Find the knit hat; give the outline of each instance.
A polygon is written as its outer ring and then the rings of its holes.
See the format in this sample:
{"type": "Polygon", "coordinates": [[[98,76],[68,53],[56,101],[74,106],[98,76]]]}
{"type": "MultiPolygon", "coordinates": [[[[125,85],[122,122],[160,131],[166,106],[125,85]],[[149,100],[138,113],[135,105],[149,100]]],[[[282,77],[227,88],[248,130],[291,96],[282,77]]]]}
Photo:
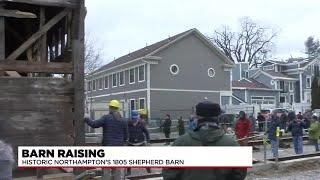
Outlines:
{"type": "Polygon", "coordinates": [[[139,118],[139,112],[135,110],[132,110],[131,113],[131,119],[134,120],[138,120],[139,118]]]}
{"type": "Polygon", "coordinates": [[[220,115],[221,113],[221,109],[219,104],[210,102],[211,101],[203,101],[205,102],[201,102],[196,105],[196,113],[198,116],[205,117],[216,117],[220,115]]]}

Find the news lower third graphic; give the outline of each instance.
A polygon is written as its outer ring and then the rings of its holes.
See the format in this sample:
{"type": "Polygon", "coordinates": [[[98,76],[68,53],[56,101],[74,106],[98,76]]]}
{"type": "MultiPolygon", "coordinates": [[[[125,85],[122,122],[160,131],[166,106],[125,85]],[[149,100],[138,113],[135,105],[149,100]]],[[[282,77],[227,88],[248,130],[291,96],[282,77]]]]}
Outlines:
{"type": "Polygon", "coordinates": [[[196,147],[192,146],[184,147],[180,146],[176,147],[104,147],[88,146],[84,147],[76,146],[20,146],[18,149],[18,166],[23,168],[70,167],[76,168],[95,167],[113,168],[114,167],[134,167],[172,168],[205,167],[224,167],[226,168],[231,167],[248,168],[252,167],[252,147],[196,147]]]}

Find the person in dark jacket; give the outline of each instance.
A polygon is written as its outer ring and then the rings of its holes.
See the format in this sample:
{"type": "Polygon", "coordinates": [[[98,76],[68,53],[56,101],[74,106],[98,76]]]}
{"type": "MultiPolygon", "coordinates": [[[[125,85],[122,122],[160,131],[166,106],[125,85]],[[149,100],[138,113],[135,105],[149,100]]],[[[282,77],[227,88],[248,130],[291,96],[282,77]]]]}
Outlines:
{"type": "Polygon", "coordinates": [[[179,136],[183,135],[184,133],[185,135],[185,126],[184,122],[182,118],[182,116],[180,116],[180,118],[178,120],[178,124],[177,129],[178,127],[179,136]]]}
{"type": "Polygon", "coordinates": [[[280,128],[283,129],[287,129],[287,120],[288,122],[287,115],[284,113],[282,113],[280,117],[280,128]]]}
{"type": "Polygon", "coordinates": [[[248,138],[250,134],[251,124],[250,120],[246,117],[246,113],[244,111],[240,111],[239,114],[239,118],[236,123],[235,126],[235,133],[239,143],[242,146],[247,146],[248,144],[248,138]]]}
{"type": "Polygon", "coordinates": [[[303,116],[301,112],[300,111],[297,115],[297,119],[302,120],[303,118],[303,116]]]}
{"type": "Polygon", "coordinates": [[[263,132],[264,130],[265,118],[259,111],[257,118],[258,122],[259,132],[263,132]]]}
{"type": "MultiPolygon", "coordinates": [[[[150,139],[149,132],[143,123],[140,121],[139,112],[135,110],[134,109],[131,113],[131,118],[129,122],[128,123],[128,127],[129,137],[128,146],[145,146],[149,144],[150,143],[150,139]]],[[[130,175],[131,173],[131,168],[127,168],[127,175],[130,175]]],[[[146,168],[147,172],[150,173],[151,173],[151,169],[150,168],[146,168]]]]}
{"type": "Polygon", "coordinates": [[[290,131],[292,135],[293,139],[294,149],[296,154],[302,154],[303,152],[303,130],[305,127],[305,125],[301,119],[296,119],[296,120],[289,124],[287,131],[290,131]]]}
{"type": "MultiPolygon", "coordinates": [[[[196,113],[198,121],[197,128],[193,131],[189,131],[185,134],[181,136],[174,142],[172,146],[240,146],[231,136],[226,135],[223,129],[219,126],[218,117],[221,111],[219,104],[217,104],[210,102],[206,101],[204,102],[200,102],[196,107],[196,113]]],[[[190,168],[186,169],[182,168],[164,168],[162,171],[163,179],[166,180],[225,180],[241,180],[245,179],[247,172],[247,168],[190,168]]]]}
{"type": "Polygon", "coordinates": [[[268,139],[270,140],[271,144],[271,146],[273,157],[278,157],[278,151],[279,141],[276,135],[277,128],[280,128],[281,124],[279,119],[276,113],[277,112],[273,112],[269,121],[268,120],[267,129],[268,139]]]}
{"type": "Polygon", "coordinates": [[[290,111],[288,114],[288,120],[290,124],[292,121],[294,121],[295,118],[296,120],[296,116],[294,111],[290,111]]]}
{"type": "MultiPolygon", "coordinates": [[[[170,115],[168,113],[165,118],[165,119],[164,123],[159,127],[163,128],[163,131],[165,135],[165,138],[170,138],[171,128],[171,124],[172,124],[170,115]]],[[[166,143],[166,145],[169,145],[170,143],[169,139],[166,143]]]]}
{"type": "MultiPolygon", "coordinates": [[[[120,113],[118,110],[120,106],[120,105],[119,101],[115,100],[111,100],[108,105],[109,105],[109,114],[103,116],[99,119],[97,120],[91,120],[87,115],[84,119],[87,124],[91,127],[94,128],[98,128],[102,127],[103,129],[103,134],[102,145],[105,146],[124,146],[128,139],[127,122],[122,118],[120,113]]],[[[103,179],[107,179],[108,178],[113,177],[116,179],[120,179],[121,177],[121,169],[111,169],[107,168],[109,169],[103,169],[103,179]]]]}

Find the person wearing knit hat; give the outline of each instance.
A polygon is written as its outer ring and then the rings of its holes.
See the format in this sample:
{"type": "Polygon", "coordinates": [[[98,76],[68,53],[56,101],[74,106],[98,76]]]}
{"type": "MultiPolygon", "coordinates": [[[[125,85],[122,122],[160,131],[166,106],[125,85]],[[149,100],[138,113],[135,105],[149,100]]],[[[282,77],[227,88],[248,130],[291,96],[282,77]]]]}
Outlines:
{"type": "MultiPolygon", "coordinates": [[[[145,146],[149,144],[150,142],[150,137],[149,132],[148,130],[140,120],[140,116],[138,111],[137,110],[133,110],[131,113],[131,117],[129,122],[128,125],[128,136],[129,134],[128,146],[145,146]]],[[[127,168],[127,175],[130,175],[131,173],[131,168],[127,168]]],[[[151,169],[150,168],[146,168],[148,173],[151,173],[151,169]]]]}
{"type": "MultiPolygon", "coordinates": [[[[197,127],[194,131],[189,131],[183,135],[178,138],[171,146],[234,146],[240,146],[233,137],[225,134],[225,132],[219,125],[219,117],[222,112],[219,104],[208,101],[198,103],[196,106],[197,127]]],[[[162,170],[163,178],[165,180],[188,180],[199,179],[203,180],[220,179],[232,179],[241,180],[245,179],[247,172],[247,168],[226,168],[222,169],[212,168],[203,168],[205,169],[197,168],[188,168],[187,170],[183,168],[165,168],[162,170]]]]}

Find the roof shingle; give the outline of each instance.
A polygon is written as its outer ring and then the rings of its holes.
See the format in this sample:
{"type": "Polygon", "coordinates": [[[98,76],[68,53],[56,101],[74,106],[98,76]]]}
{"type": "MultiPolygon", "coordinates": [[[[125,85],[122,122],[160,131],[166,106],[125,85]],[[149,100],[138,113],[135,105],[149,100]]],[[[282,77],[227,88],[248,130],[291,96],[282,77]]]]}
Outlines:
{"type": "Polygon", "coordinates": [[[264,89],[270,89],[270,88],[262,83],[259,82],[254,79],[250,78],[246,79],[248,80],[244,79],[241,79],[239,82],[238,80],[232,81],[232,87],[240,87],[247,88],[264,89]]]}

